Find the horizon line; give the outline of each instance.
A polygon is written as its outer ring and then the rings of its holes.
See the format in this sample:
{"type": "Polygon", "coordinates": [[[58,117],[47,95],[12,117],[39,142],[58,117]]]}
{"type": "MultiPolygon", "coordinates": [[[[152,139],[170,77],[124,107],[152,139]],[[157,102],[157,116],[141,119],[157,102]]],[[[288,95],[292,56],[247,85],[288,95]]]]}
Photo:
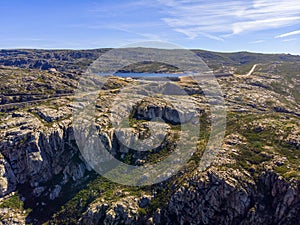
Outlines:
{"type": "Polygon", "coordinates": [[[122,48],[135,48],[156,49],[161,49],[170,50],[183,49],[193,51],[203,51],[217,53],[222,53],[226,54],[235,53],[245,53],[256,54],[281,55],[285,55],[300,56],[300,53],[279,52],[257,52],[245,50],[230,51],[226,51],[210,50],[199,48],[170,48],[163,48],[145,47],[141,47],[137,46],[135,47],[109,47],[89,48],[52,48],[32,47],[22,47],[4,48],[0,48],[0,51],[7,50],[9,51],[14,50],[34,50],[55,51],[85,51],[102,50],[100,49],[106,50],[122,48]]]}

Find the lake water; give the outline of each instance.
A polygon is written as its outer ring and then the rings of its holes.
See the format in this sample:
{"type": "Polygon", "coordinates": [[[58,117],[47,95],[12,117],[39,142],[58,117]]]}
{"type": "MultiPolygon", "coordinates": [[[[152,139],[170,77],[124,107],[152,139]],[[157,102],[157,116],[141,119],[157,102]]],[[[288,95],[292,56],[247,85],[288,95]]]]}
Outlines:
{"type": "MultiPolygon", "coordinates": [[[[177,74],[161,73],[116,73],[114,74],[115,76],[124,77],[141,78],[146,78],[157,77],[155,78],[160,77],[160,78],[167,77],[172,77],[176,78],[180,76],[182,76],[185,74],[177,74]]],[[[97,74],[102,76],[105,74],[97,74]]]]}

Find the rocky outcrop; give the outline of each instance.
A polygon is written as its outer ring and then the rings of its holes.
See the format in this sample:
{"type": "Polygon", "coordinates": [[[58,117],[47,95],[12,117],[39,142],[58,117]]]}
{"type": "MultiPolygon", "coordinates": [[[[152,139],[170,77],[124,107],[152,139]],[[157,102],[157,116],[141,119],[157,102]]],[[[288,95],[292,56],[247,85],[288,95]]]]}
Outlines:
{"type": "Polygon", "coordinates": [[[181,101],[181,104],[173,105],[162,100],[150,98],[143,99],[141,103],[137,106],[135,113],[133,116],[134,117],[138,119],[142,119],[151,120],[158,118],[170,123],[175,124],[183,124],[188,122],[192,119],[196,117],[196,116],[201,110],[202,109],[198,108],[197,112],[192,104],[194,103],[186,101],[182,100],[184,103],[184,105],[181,101]]]}
{"type": "Polygon", "coordinates": [[[299,183],[292,185],[274,173],[265,173],[260,176],[258,182],[243,180],[239,180],[245,176],[236,171],[227,171],[234,174],[234,176],[228,173],[218,174],[211,172],[203,174],[188,181],[186,185],[181,187],[171,198],[168,206],[154,216],[154,224],[271,224],[298,224],[298,215],[300,208],[299,183]]]}
{"type": "Polygon", "coordinates": [[[121,201],[109,203],[103,199],[92,203],[77,224],[149,224],[161,225],[166,224],[196,224],[260,224],[279,224],[292,225],[299,224],[298,218],[300,207],[299,182],[290,183],[273,172],[265,172],[255,181],[246,173],[244,174],[237,170],[232,169],[227,171],[221,171],[216,168],[212,168],[207,171],[196,174],[177,189],[169,200],[166,206],[158,208],[155,212],[147,214],[147,208],[155,196],[151,197],[147,196],[147,205],[141,205],[144,199],[131,196],[127,197],[123,197],[121,201]]]}
{"type": "MultiPolygon", "coordinates": [[[[0,147],[4,158],[1,159],[1,173],[3,177],[1,183],[2,195],[7,194],[15,190],[17,184],[20,185],[28,183],[32,189],[32,194],[37,197],[41,195],[48,195],[50,199],[54,199],[58,197],[62,185],[66,184],[69,180],[75,181],[81,179],[84,175],[87,168],[83,161],[77,159],[79,153],[76,146],[72,128],[69,119],[63,120],[51,127],[47,127],[38,119],[29,113],[19,113],[16,121],[13,118],[3,125],[7,130],[3,134],[0,147]],[[53,187],[45,184],[52,180],[57,176],[62,177],[55,182],[53,187]],[[12,126],[17,123],[19,122],[23,126],[16,128],[12,126]]],[[[58,119],[56,114],[53,113],[53,117],[47,116],[51,118],[48,122],[56,121],[58,119]]],[[[45,119],[42,114],[40,119],[45,119]]]]}
{"type": "Polygon", "coordinates": [[[43,50],[0,50],[0,64],[6,66],[14,66],[22,68],[31,68],[45,70],[52,69],[54,68],[60,71],[80,70],[80,65],[78,64],[83,64],[87,66],[92,61],[97,59],[102,53],[107,51],[107,49],[101,49],[97,50],[78,51],[64,50],[51,51],[43,50]],[[88,60],[87,64],[84,64],[87,62],[81,62],[88,60]]]}
{"type": "Polygon", "coordinates": [[[88,209],[77,223],[81,225],[87,224],[85,225],[92,224],[102,224],[106,225],[115,224],[122,224],[126,225],[139,224],[144,224],[148,223],[144,217],[146,211],[140,209],[146,208],[150,203],[152,196],[146,195],[144,197],[130,196],[130,195],[125,197],[120,200],[109,203],[106,203],[103,198],[100,202],[96,202],[90,205],[88,209]]]}
{"type": "Polygon", "coordinates": [[[0,216],[1,222],[0,220],[0,225],[16,225],[25,224],[26,218],[26,212],[24,211],[12,210],[8,208],[0,208],[0,216]]]}
{"type": "Polygon", "coordinates": [[[12,169],[10,165],[0,153],[0,198],[12,192],[16,189],[17,181],[12,169]]]}

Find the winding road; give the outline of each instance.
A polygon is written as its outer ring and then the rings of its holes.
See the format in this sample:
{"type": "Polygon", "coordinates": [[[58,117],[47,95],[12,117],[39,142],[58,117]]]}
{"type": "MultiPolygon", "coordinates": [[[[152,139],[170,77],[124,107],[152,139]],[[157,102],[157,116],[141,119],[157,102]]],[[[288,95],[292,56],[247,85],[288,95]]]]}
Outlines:
{"type": "Polygon", "coordinates": [[[257,66],[257,64],[253,65],[253,67],[251,69],[245,76],[249,76],[253,73],[257,66]]]}
{"type": "Polygon", "coordinates": [[[243,78],[251,76],[252,74],[255,70],[258,65],[259,64],[254,64],[250,71],[246,74],[242,75],[235,74],[232,76],[236,77],[243,78]]]}
{"type": "Polygon", "coordinates": [[[8,109],[19,107],[24,107],[26,105],[38,103],[50,100],[58,99],[60,98],[73,96],[69,94],[62,94],[57,96],[52,97],[39,99],[26,101],[21,102],[17,102],[2,104],[0,104],[0,111],[4,111],[8,109]]]}

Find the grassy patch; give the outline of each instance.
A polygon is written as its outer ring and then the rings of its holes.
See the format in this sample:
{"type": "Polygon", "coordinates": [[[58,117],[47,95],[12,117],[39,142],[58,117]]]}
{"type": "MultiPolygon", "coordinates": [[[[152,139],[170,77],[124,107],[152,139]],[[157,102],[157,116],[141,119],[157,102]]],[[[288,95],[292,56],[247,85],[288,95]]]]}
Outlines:
{"type": "Polygon", "coordinates": [[[84,189],[80,191],[70,200],[63,206],[60,211],[53,216],[52,222],[62,224],[75,224],[85,211],[92,202],[98,198],[104,198],[108,202],[116,199],[121,197],[114,194],[120,189],[120,185],[112,182],[103,177],[99,176],[94,180],[89,183],[84,189]]]}
{"type": "Polygon", "coordinates": [[[294,148],[286,143],[286,137],[291,132],[291,128],[290,124],[297,124],[297,118],[293,118],[285,119],[278,113],[259,115],[261,114],[237,114],[231,113],[228,118],[227,129],[227,134],[238,133],[245,137],[246,142],[236,146],[239,150],[239,154],[234,156],[239,166],[250,171],[255,168],[257,176],[262,168],[262,163],[266,162],[272,159],[275,154],[288,158],[290,168],[280,167],[276,167],[275,171],[281,175],[295,176],[300,160],[300,153],[294,148]],[[258,131],[253,123],[258,122],[263,124],[263,129],[258,131]],[[268,145],[268,149],[264,147],[268,145]]]}
{"type": "Polygon", "coordinates": [[[5,118],[6,114],[5,112],[0,112],[0,125],[2,123],[4,118],[5,118]]]}
{"type": "Polygon", "coordinates": [[[6,199],[0,204],[0,208],[9,208],[19,210],[23,210],[24,203],[21,201],[17,193],[16,194],[12,196],[7,199],[6,199]]]}
{"type": "Polygon", "coordinates": [[[29,208],[25,210],[24,207],[24,203],[20,198],[18,193],[15,193],[15,194],[8,198],[4,200],[0,203],[0,208],[8,208],[21,211],[21,212],[26,211],[26,215],[27,214],[32,210],[29,208]]]}
{"type": "Polygon", "coordinates": [[[243,75],[247,74],[252,68],[254,64],[246,64],[244,65],[238,66],[236,71],[235,72],[236,74],[243,75]]]}
{"type": "Polygon", "coordinates": [[[287,179],[293,178],[297,178],[298,177],[299,179],[299,173],[288,166],[284,165],[280,166],[278,166],[274,169],[277,173],[281,175],[287,179]]]}

